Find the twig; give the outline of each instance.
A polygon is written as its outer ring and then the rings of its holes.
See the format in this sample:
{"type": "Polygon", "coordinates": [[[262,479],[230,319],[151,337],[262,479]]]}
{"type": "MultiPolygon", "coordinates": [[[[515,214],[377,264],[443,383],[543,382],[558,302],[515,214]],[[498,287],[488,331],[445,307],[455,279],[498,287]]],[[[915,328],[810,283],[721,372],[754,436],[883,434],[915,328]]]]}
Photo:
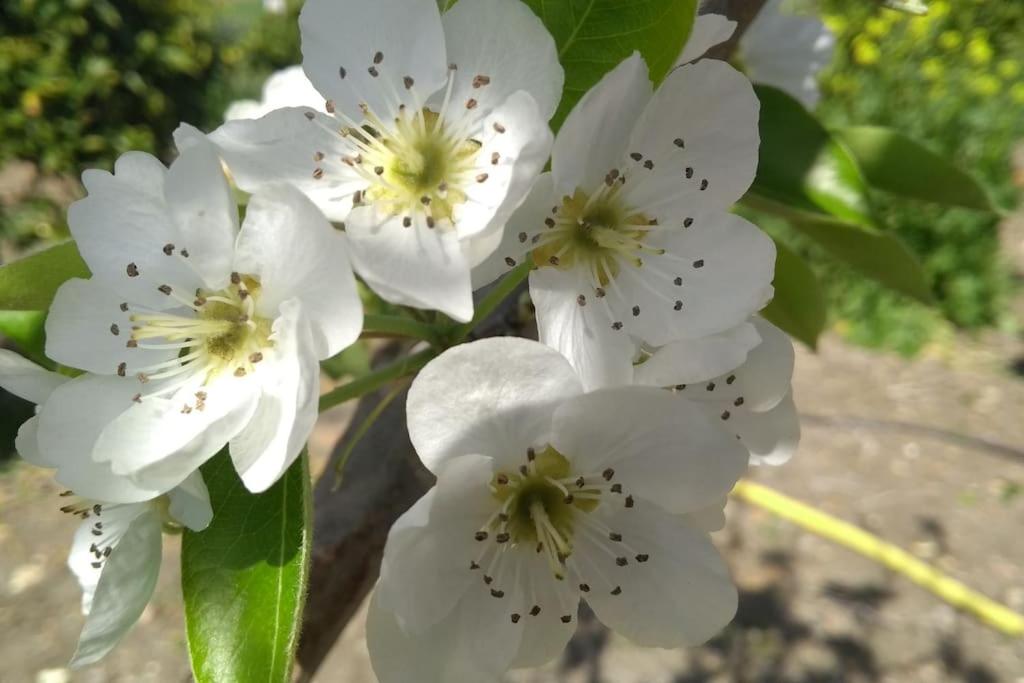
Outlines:
{"type": "Polygon", "coordinates": [[[919,585],[954,607],[974,616],[982,622],[1008,636],[1024,638],[1024,617],[1004,606],[973,590],[901,549],[859,528],[750,480],[741,480],[733,490],[733,496],[750,504],[760,507],[817,535],[832,541],[879,564],[919,585]]]}

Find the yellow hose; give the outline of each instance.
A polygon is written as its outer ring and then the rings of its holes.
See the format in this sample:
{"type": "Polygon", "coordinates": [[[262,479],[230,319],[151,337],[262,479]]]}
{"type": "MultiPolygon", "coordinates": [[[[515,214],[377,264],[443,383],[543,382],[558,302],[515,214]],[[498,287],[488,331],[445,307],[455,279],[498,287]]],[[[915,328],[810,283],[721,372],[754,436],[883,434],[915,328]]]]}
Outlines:
{"type": "Polygon", "coordinates": [[[733,490],[732,496],[794,523],[804,529],[838,544],[880,564],[921,586],[956,608],[973,615],[984,623],[1009,636],[1024,637],[1024,616],[971,589],[901,549],[853,525],[838,519],[762,485],[742,479],[733,490]]]}

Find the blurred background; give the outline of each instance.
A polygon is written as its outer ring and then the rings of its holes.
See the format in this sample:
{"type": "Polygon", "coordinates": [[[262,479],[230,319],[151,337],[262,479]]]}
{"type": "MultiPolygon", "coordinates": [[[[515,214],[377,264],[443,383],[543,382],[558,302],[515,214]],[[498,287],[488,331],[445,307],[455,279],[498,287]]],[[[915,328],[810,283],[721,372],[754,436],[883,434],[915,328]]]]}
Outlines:
{"type": "MultiPolygon", "coordinates": [[[[819,247],[783,224],[764,224],[811,264],[828,305],[828,325],[815,352],[799,344],[794,396],[803,416],[804,438],[799,455],[782,469],[754,473],[754,478],[881,536],[1018,611],[1024,611],[1024,347],[1020,327],[1024,319],[1024,213],[1015,210],[1024,180],[1024,2],[984,0],[933,0],[928,16],[916,17],[881,8],[881,3],[822,0],[821,9],[838,42],[834,63],[823,73],[819,116],[827,128],[866,123],[900,129],[979,178],[1009,217],[872,196],[884,221],[923,262],[935,300],[930,307],[895,293],[818,253],[819,247]]],[[[0,263],[66,238],[65,208],[83,193],[78,181],[83,168],[110,167],[119,153],[141,149],[170,159],[170,133],[181,120],[211,130],[232,101],[256,97],[270,72],[300,62],[296,18],[300,3],[251,0],[0,0],[0,263]]],[[[538,672],[513,675],[514,682],[620,683],[942,681],[1024,683],[1024,648],[880,567],[736,500],[729,504],[727,529],[716,537],[742,590],[737,622],[711,644],[691,651],[638,651],[587,620],[564,660],[538,672]]],[[[74,523],[58,512],[57,491],[47,474],[20,465],[13,452],[13,435],[32,408],[0,391],[0,656],[2,683],[190,681],[181,612],[175,541],[168,543],[160,589],[138,627],[104,663],[78,673],[64,670],[80,626],[77,586],[63,564],[74,523]]],[[[372,683],[358,618],[350,625],[316,680],[372,683]]],[[[0,313],[0,341],[31,356],[41,350],[38,313],[0,313]]],[[[311,450],[321,468],[347,422],[344,409],[323,421],[311,450]]],[[[365,350],[356,350],[332,369],[329,382],[366,367],[365,350]]]]}

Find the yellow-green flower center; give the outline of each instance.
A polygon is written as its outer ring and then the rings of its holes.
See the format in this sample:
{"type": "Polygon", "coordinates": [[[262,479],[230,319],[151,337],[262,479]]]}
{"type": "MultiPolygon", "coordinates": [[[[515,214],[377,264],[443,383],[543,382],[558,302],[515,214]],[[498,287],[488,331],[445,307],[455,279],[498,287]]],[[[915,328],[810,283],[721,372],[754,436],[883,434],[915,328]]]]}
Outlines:
{"type": "Polygon", "coordinates": [[[485,182],[487,175],[475,173],[476,157],[481,145],[478,141],[462,136],[448,128],[437,113],[425,109],[407,115],[404,110],[391,126],[385,126],[375,119],[357,129],[347,129],[346,134],[360,149],[359,155],[346,158],[346,163],[355,168],[371,183],[359,199],[365,203],[375,203],[391,213],[409,218],[405,227],[410,227],[415,216],[423,215],[428,227],[434,227],[441,221],[453,222],[455,208],[467,200],[465,188],[469,182],[485,182]]]}
{"type": "Polygon", "coordinates": [[[617,276],[623,260],[634,265],[642,265],[641,252],[663,253],[663,250],[653,250],[646,247],[643,241],[646,234],[656,223],[641,213],[631,211],[622,201],[613,181],[611,189],[603,189],[591,196],[579,189],[571,197],[567,195],[546,222],[548,230],[541,235],[532,254],[534,262],[538,267],[554,267],[564,269],[585,268],[602,287],[617,276]]]}

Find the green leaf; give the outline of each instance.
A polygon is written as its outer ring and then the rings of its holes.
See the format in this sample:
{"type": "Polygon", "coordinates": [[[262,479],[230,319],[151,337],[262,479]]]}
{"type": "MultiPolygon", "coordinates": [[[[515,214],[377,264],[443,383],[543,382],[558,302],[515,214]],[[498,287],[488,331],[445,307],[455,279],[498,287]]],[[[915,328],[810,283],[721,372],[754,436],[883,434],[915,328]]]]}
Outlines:
{"type": "Polygon", "coordinates": [[[45,333],[44,326],[47,312],[41,311],[0,311],[0,334],[14,342],[25,355],[37,363],[44,362],[45,333]]]}
{"type": "Polygon", "coordinates": [[[792,226],[818,243],[834,257],[844,262],[883,285],[926,304],[934,303],[929,281],[922,265],[913,253],[894,235],[883,232],[867,232],[857,226],[832,219],[807,216],[788,220],[792,226]]]}
{"type": "Polygon", "coordinates": [[[536,0],[525,0],[554,36],[566,77],[563,98],[551,124],[556,131],[579,99],[607,73],[635,51],[640,51],[649,68],[652,80],[657,84],[665,77],[679,56],[691,32],[695,16],[697,0],[536,0]]]}
{"type": "Polygon", "coordinates": [[[77,277],[84,278],[90,277],[90,272],[79,254],[75,242],[69,241],[0,267],[0,309],[18,311],[42,311],[48,308],[57,290],[66,280],[77,277]]]}
{"type": "Polygon", "coordinates": [[[308,574],[311,540],[309,458],[304,454],[271,489],[261,494],[251,494],[243,487],[225,450],[202,468],[214,512],[212,524],[203,532],[185,531],[182,550],[182,579],[189,650],[196,683],[263,681],[270,683],[289,683],[297,643],[308,574]]]}
{"type": "Polygon", "coordinates": [[[867,186],[854,159],[797,100],[780,90],[766,86],[754,86],[761,103],[760,127],[761,143],[757,176],[751,189],[753,193],[802,211],[823,212],[868,229],[874,227],[867,186]]]}
{"type": "Polygon", "coordinates": [[[840,129],[834,133],[854,155],[869,184],[878,189],[901,196],[946,205],[989,211],[997,211],[985,189],[971,176],[914,140],[895,130],[881,127],[860,126],[840,129]]]}
{"type": "Polygon", "coordinates": [[[817,348],[817,341],[826,324],[826,303],[816,276],[802,259],[780,242],[776,241],[777,255],[774,284],[775,294],[770,304],[760,312],[762,316],[813,349],[817,348]]]}

